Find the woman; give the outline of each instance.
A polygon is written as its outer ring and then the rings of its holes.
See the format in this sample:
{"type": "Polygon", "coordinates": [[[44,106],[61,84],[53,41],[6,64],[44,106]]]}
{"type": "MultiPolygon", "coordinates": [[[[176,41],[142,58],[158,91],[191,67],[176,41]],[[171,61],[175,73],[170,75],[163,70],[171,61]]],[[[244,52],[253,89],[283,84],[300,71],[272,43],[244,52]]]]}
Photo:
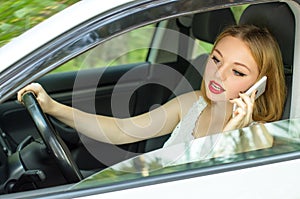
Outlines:
{"type": "Polygon", "coordinates": [[[267,30],[249,25],[242,26],[233,26],[228,28],[220,34],[209,57],[205,71],[201,90],[187,93],[177,97],[158,108],[144,114],[129,118],[121,119],[99,115],[90,114],[61,104],[49,97],[42,87],[38,84],[34,83],[29,85],[18,92],[18,100],[21,101],[22,94],[28,91],[33,91],[44,112],[55,117],[64,123],[76,129],[80,132],[96,140],[116,144],[121,144],[134,142],[153,137],[159,136],[173,132],[171,137],[164,145],[169,146],[179,142],[183,142],[215,133],[241,128],[250,125],[253,121],[265,122],[274,121],[280,119],[283,109],[285,94],[283,67],[280,50],[277,43],[267,30]],[[242,94],[263,76],[268,76],[266,92],[255,101],[255,91],[249,96],[242,94]],[[237,107],[233,113],[233,104],[236,104],[237,107]]]}

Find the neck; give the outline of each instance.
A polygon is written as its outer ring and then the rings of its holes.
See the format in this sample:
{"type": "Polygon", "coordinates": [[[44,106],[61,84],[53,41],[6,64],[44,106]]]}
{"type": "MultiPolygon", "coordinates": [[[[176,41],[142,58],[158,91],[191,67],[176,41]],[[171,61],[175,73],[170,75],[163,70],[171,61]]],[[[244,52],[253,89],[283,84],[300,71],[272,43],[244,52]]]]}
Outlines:
{"type": "Polygon", "coordinates": [[[232,111],[233,105],[228,101],[222,101],[218,102],[212,102],[211,105],[211,119],[213,122],[210,128],[211,130],[211,132],[222,132],[224,127],[232,116],[232,111]]]}
{"type": "Polygon", "coordinates": [[[219,101],[217,102],[211,102],[211,108],[217,110],[223,110],[226,115],[230,113],[231,114],[232,112],[233,104],[228,101],[219,101]]]}

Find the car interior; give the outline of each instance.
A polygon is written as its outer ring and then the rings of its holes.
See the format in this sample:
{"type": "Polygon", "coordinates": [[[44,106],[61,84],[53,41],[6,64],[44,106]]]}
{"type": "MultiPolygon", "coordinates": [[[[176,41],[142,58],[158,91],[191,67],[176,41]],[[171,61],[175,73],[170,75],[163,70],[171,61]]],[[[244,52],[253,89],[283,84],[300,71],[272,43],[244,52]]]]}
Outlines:
{"type": "MultiPolygon", "coordinates": [[[[29,146],[34,142],[41,142],[38,131],[25,107],[13,98],[0,105],[0,175],[0,194],[29,190],[71,183],[66,178],[51,156],[41,152],[34,147],[29,146]],[[9,158],[16,153],[22,163],[15,163],[16,159],[9,158]],[[22,167],[23,173],[15,172],[22,167]]],[[[295,31],[295,18],[292,11],[286,3],[276,2],[251,5],[246,8],[237,22],[230,8],[204,12],[188,16],[188,21],[183,17],[169,19],[172,28],[187,36],[212,44],[219,33],[227,26],[234,24],[252,24],[268,28],[278,41],[283,58],[287,89],[287,97],[284,112],[282,119],[289,118],[291,106],[292,77],[294,57],[295,31]]],[[[169,88],[156,84],[150,83],[136,89],[130,98],[129,107],[129,112],[131,116],[146,112],[155,104],[162,104],[174,97],[174,91],[178,94],[191,91],[184,84],[181,78],[186,78],[193,89],[199,89],[202,81],[202,76],[208,55],[204,53],[191,60],[187,60],[178,55],[176,62],[154,63],[148,60],[143,63],[131,64],[108,68],[104,71],[98,84],[101,88],[96,93],[95,108],[97,114],[112,115],[111,100],[114,86],[125,73],[133,68],[137,71],[134,80],[140,82],[155,80],[155,78],[165,78],[157,68],[161,65],[165,65],[171,67],[180,73],[182,77],[173,77],[169,88]]],[[[135,143],[121,145],[116,147],[106,143],[101,143],[85,136],[49,116],[50,121],[68,148],[76,165],[84,178],[113,164],[146,152],[161,148],[164,142],[168,139],[169,135],[153,138],[135,143]],[[93,155],[96,150],[99,157],[93,155]]],[[[72,92],[76,77],[76,71],[49,74],[37,80],[53,98],[65,104],[70,105],[74,104],[72,92]]],[[[97,71],[102,69],[93,69],[81,72],[88,79],[101,73],[97,71]]],[[[178,45],[181,50],[187,48],[184,37],[179,37],[178,45]]],[[[88,99],[78,98],[82,109],[88,99]]],[[[82,91],[88,88],[88,81],[85,85],[81,87],[82,91]]],[[[118,98],[122,99],[123,93],[119,93],[118,98]]],[[[86,107],[85,111],[90,112],[90,107],[86,107]]],[[[125,117],[121,112],[119,117],[125,117]]]]}

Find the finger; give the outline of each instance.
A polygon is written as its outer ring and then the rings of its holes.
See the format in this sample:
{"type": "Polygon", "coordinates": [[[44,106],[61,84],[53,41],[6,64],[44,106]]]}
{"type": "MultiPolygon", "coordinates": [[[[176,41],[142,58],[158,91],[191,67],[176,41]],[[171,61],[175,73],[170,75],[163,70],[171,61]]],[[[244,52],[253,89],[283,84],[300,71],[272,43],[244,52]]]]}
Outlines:
{"type": "Polygon", "coordinates": [[[252,92],[251,97],[247,96],[249,95],[244,94],[240,94],[241,99],[242,99],[246,106],[246,107],[248,111],[250,107],[251,110],[253,106],[253,102],[255,101],[251,100],[255,98],[252,98],[255,97],[255,93],[254,93],[254,97],[253,94],[252,92]]]}
{"type": "Polygon", "coordinates": [[[241,107],[238,107],[235,112],[235,115],[238,117],[235,119],[240,119],[238,118],[243,119],[247,113],[247,110],[241,107]]]}
{"type": "Polygon", "coordinates": [[[27,87],[29,86],[27,86],[25,87],[18,92],[17,95],[18,101],[22,102],[22,97],[24,93],[28,92],[28,88],[27,87]]]}
{"type": "Polygon", "coordinates": [[[231,100],[233,104],[234,103],[235,103],[238,109],[239,106],[240,107],[243,109],[246,109],[246,104],[243,100],[242,98],[238,98],[231,100]]]}
{"type": "Polygon", "coordinates": [[[257,90],[254,90],[251,94],[250,98],[251,98],[252,103],[254,103],[257,92],[257,90]]]}
{"type": "Polygon", "coordinates": [[[237,109],[239,108],[244,110],[246,109],[246,105],[241,98],[234,98],[236,99],[229,100],[233,105],[233,110],[232,108],[233,112],[233,116],[237,114],[238,114],[237,109]]]}
{"type": "Polygon", "coordinates": [[[22,97],[25,93],[30,92],[31,92],[35,95],[37,96],[40,85],[36,83],[32,83],[23,88],[17,93],[17,97],[18,101],[22,102],[22,97]]]}
{"type": "Polygon", "coordinates": [[[243,127],[243,123],[244,123],[243,121],[246,114],[246,111],[244,110],[240,107],[236,109],[234,113],[235,116],[230,120],[230,126],[233,127],[234,127],[234,129],[238,128],[243,127]]]}
{"type": "Polygon", "coordinates": [[[245,102],[247,103],[247,108],[249,113],[248,117],[252,119],[253,108],[254,106],[256,96],[257,92],[257,90],[255,90],[251,93],[250,98],[250,103],[249,101],[245,102]]]}
{"type": "Polygon", "coordinates": [[[256,90],[252,92],[250,96],[249,96],[245,94],[242,96],[243,99],[247,105],[252,106],[254,105],[252,104],[254,104],[257,91],[256,90]]]}
{"type": "Polygon", "coordinates": [[[257,92],[253,91],[255,92],[252,92],[250,97],[244,94],[245,95],[241,95],[241,97],[246,105],[246,114],[244,120],[246,123],[252,120],[253,109],[254,105],[255,93],[257,92]]]}
{"type": "Polygon", "coordinates": [[[21,101],[21,91],[22,93],[21,89],[20,91],[18,91],[17,95],[17,99],[20,103],[21,101]]]}

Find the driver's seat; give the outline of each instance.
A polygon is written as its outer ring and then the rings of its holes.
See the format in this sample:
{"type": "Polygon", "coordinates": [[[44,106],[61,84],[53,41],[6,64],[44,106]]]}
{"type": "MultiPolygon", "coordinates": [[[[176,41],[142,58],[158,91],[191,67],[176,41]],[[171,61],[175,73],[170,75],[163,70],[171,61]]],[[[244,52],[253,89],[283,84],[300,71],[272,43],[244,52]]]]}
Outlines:
{"type": "Polygon", "coordinates": [[[295,29],[295,18],[292,11],[289,6],[285,3],[279,2],[274,2],[270,3],[267,3],[251,5],[246,8],[242,15],[240,19],[239,24],[252,24],[256,26],[267,28],[273,35],[276,38],[278,43],[281,50],[283,60],[285,77],[287,89],[287,94],[285,106],[284,111],[282,118],[283,119],[289,118],[290,112],[290,108],[292,88],[292,72],[294,56],[295,29]]]}

